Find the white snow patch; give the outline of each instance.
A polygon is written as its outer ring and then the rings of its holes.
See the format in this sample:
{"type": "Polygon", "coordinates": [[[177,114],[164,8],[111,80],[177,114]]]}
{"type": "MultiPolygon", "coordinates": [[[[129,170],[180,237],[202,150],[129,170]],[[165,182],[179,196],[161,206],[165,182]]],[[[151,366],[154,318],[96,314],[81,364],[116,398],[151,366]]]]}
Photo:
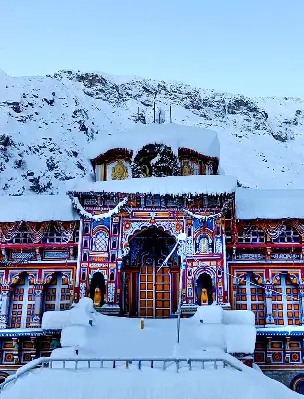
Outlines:
{"type": "Polygon", "coordinates": [[[92,182],[85,180],[72,181],[68,186],[69,191],[80,192],[114,192],[130,194],[143,193],[147,193],[163,195],[169,194],[179,196],[177,195],[190,194],[207,194],[214,195],[226,193],[232,193],[235,191],[237,182],[235,177],[231,176],[209,175],[195,175],[191,176],[177,176],[159,177],[137,178],[118,180],[92,182]]]}
{"type": "Polygon", "coordinates": [[[0,221],[3,222],[28,221],[34,222],[49,221],[66,221],[79,220],[79,216],[72,206],[70,198],[66,195],[39,195],[17,196],[0,196],[0,221]]]}
{"type": "Polygon", "coordinates": [[[134,155],[146,145],[154,143],[168,145],[177,155],[179,148],[188,148],[206,156],[219,158],[220,154],[220,146],[216,131],[192,126],[179,125],[172,123],[137,125],[132,130],[117,132],[92,143],[88,150],[92,159],[112,149],[119,148],[125,148],[131,151],[132,149],[134,155]]]}
{"type": "Polygon", "coordinates": [[[304,189],[257,189],[237,188],[236,193],[236,215],[238,219],[271,219],[294,218],[304,218],[304,209],[303,205],[304,201],[304,189]]]}

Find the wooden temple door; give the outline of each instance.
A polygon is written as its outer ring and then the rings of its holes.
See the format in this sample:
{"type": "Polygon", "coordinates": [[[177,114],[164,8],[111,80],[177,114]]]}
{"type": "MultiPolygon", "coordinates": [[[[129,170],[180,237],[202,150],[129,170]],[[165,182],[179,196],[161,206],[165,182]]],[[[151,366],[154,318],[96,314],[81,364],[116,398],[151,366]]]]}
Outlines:
{"type": "Polygon", "coordinates": [[[158,272],[154,261],[150,264],[141,266],[139,277],[139,316],[142,317],[159,318],[170,317],[171,311],[171,282],[169,268],[167,267],[162,267],[158,272]]]}

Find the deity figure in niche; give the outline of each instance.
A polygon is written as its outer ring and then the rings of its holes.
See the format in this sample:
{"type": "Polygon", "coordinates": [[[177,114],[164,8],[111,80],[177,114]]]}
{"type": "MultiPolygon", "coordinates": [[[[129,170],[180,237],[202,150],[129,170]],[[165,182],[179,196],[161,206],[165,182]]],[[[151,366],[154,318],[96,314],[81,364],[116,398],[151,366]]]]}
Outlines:
{"type": "Polygon", "coordinates": [[[185,160],[184,162],[183,160],[182,172],[182,176],[186,176],[194,174],[193,173],[193,171],[190,165],[189,160],[185,160]]]}
{"type": "Polygon", "coordinates": [[[207,289],[205,288],[203,288],[201,292],[201,305],[208,305],[208,296],[207,289]]]}
{"type": "Polygon", "coordinates": [[[122,159],[119,159],[116,164],[112,169],[112,175],[111,173],[112,180],[123,180],[128,178],[128,169],[124,164],[122,159]]]}
{"type": "Polygon", "coordinates": [[[95,288],[94,297],[94,306],[99,307],[101,304],[101,291],[99,287],[98,286],[95,288]]]}

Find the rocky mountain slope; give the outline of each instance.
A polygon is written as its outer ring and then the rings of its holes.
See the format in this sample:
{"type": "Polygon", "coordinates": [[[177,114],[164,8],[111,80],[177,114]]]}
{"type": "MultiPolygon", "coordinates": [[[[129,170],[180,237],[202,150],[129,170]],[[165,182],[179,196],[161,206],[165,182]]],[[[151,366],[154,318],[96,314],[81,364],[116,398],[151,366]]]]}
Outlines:
{"type": "Polygon", "coordinates": [[[172,106],[172,122],[207,127],[218,131],[221,144],[221,166],[225,173],[237,176],[241,185],[251,187],[304,187],[304,101],[296,98],[253,98],[195,88],[179,82],[166,82],[139,78],[110,76],[105,74],[62,71],[46,77],[23,77],[13,78],[0,71],[0,195],[12,195],[65,192],[66,181],[80,177],[91,178],[90,147],[95,146],[109,132],[131,128],[136,123],[153,123],[153,104],[162,111],[161,117],[169,121],[169,107],[172,106]]]}

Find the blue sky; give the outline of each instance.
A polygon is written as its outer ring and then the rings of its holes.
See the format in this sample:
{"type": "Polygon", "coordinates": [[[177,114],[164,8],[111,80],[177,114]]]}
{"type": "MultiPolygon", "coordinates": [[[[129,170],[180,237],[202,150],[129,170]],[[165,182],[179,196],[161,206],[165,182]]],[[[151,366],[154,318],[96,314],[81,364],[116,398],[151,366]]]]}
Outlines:
{"type": "Polygon", "coordinates": [[[304,97],[304,0],[121,0],[0,0],[0,69],[13,76],[26,75],[51,74],[60,69],[71,69],[89,71],[99,71],[122,75],[134,75],[169,80],[180,80],[195,86],[254,96],[295,96],[304,97]]]}

